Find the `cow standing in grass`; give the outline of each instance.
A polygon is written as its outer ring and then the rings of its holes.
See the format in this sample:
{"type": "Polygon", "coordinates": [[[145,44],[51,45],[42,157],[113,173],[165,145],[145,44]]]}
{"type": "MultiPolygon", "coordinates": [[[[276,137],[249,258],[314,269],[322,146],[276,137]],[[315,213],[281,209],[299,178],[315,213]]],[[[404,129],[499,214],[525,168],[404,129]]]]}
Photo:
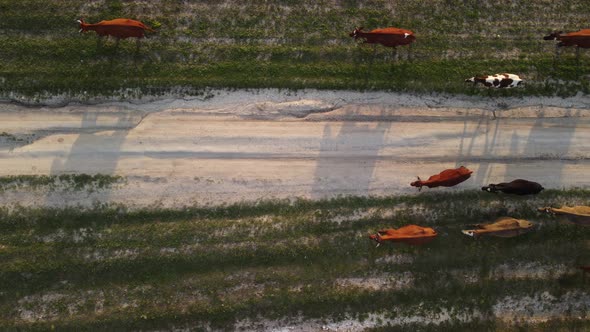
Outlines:
{"type": "Polygon", "coordinates": [[[475,85],[480,83],[487,87],[494,88],[509,88],[516,87],[523,83],[523,81],[518,75],[506,73],[501,74],[489,75],[477,76],[466,79],[465,82],[470,82],[475,85]]]}
{"type": "Polygon", "coordinates": [[[576,46],[576,60],[579,61],[579,48],[590,48],[590,29],[583,29],[575,32],[563,33],[562,31],[556,32],[551,33],[543,38],[545,40],[555,40],[560,42],[556,44],[556,58],[559,59],[559,48],[562,47],[576,46]]]}
{"type": "Polygon", "coordinates": [[[490,184],[481,188],[482,190],[487,192],[494,193],[502,192],[507,194],[524,195],[534,195],[540,193],[544,188],[539,183],[522,179],[517,179],[507,183],[490,184]]]}
{"type": "Polygon", "coordinates": [[[365,39],[363,43],[370,44],[380,44],[387,47],[392,47],[394,58],[397,57],[397,46],[409,45],[408,60],[410,57],[411,45],[416,39],[414,33],[410,30],[391,27],[371,30],[370,32],[366,32],[362,31],[363,27],[357,27],[348,35],[356,39],[360,38],[365,39]]]}
{"type": "Polygon", "coordinates": [[[119,40],[133,37],[137,38],[137,49],[139,49],[139,42],[141,38],[145,37],[145,31],[154,32],[154,30],[139,21],[123,18],[116,19],[105,21],[101,21],[95,24],[86,24],[83,19],[77,20],[80,29],[79,32],[82,33],[89,31],[95,31],[99,37],[112,36],[116,38],[118,47],[119,40]]]}

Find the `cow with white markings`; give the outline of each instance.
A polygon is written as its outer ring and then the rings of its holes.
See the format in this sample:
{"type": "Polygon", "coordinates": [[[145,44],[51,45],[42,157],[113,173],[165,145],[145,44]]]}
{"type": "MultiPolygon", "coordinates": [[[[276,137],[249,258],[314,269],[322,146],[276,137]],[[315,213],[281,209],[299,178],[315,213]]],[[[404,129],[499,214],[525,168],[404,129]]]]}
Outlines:
{"type": "Polygon", "coordinates": [[[466,79],[465,82],[471,82],[475,85],[480,83],[487,87],[494,88],[509,88],[516,87],[523,83],[523,81],[518,75],[506,73],[501,74],[489,75],[477,76],[466,79]]]}

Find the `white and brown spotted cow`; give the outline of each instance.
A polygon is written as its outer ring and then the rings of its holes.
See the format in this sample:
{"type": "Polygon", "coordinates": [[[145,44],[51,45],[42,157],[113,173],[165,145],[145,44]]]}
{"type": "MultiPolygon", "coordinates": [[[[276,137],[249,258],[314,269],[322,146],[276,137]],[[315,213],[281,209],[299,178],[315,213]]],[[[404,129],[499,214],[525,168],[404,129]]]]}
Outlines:
{"type": "Polygon", "coordinates": [[[490,75],[480,76],[476,76],[465,80],[465,82],[471,82],[475,85],[478,83],[482,83],[485,87],[500,88],[509,88],[519,86],[523,81],[518,75],[506,73],[501,74],[490,75]]]}

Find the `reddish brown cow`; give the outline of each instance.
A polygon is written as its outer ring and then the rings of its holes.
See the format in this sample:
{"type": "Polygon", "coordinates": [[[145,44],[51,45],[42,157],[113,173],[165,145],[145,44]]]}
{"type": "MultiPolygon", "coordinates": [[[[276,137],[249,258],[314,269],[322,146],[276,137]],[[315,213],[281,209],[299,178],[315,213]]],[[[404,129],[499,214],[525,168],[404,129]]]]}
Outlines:
{"type": "Polygon", "coordinates": [[[371,44],[380,44],[387,47],[392,47],[395,54],[396,51],[396,47],[402,45],[409,45],[414,42],[416,38],[413,32],[409,30],[391,27],[371,30],[370,32],[366,32],[362,31],[363,27],[357,27],[348,35],[355,38],[355,40],[359,38],[364,38],[364,43],[371,44]]]}
{"type": "Polygon", "coordinates": [[[86,24],[83,19],[77,20],[80,28],[80,34],[89,31],[95,31],[100,36],[112,36],[118,39],[123,39],[131,37],[142,38],[145,36],[145,31],[155,32],[154,30],[139,21],[123,18],[114,19],[106,21],[102,21],[96,24],[86,24]]]}
{"type": "Polygon", "coordinates": [[[560,42],[556,45],[556,56],[560,56],[558,50],[561,47],[576,46],[576,57],[579,58],[579,48],[590,48],[590,29],[583,29],[575,32],[563,33],[562,31],[556,32],[551,33],[543,38],[545,40],[556,40],[560,42]]]}
{"type": "Polygon", "coordinates": [[[414,181],[409,185],[417,187],[421,190],[422,186],[427,186],[428,188],[439,187],[437,186],[451,187],[456,185],[466,180],[470,177],[473,172],[463,166],[456,169],[447,169],[436,175],[430,176],[428,180],[422,181],[418,176],[418,181],[414,181]]]}

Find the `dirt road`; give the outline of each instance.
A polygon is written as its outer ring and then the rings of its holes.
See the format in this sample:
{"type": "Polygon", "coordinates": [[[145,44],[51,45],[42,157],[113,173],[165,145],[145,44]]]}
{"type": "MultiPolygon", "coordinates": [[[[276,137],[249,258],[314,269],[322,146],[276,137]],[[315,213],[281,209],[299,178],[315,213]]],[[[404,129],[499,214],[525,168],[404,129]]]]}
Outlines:
{"type": "Polygon", "coordinates": [[[321,198],[342,195],[383,195],[418,192],[408,184],[418,175],[425,178],[444,169],[464,165],[474,171],[472,178],[454,188],[433,190],[459,190],[479,187],[487,183],[523,178],[540,182],[546,188],[586,187],[590,185],[590,115],[588,98],[479,99],[475,97],[419,96],[379,93],[306,91],[297,92],[264,90],[260,91],[212,91],[200,98],[87,105],[71,104],[59,107],[25,107],[6,102],[0,108],[0,175],[55,175],[67,173],[98,173],[124,176],[127,181],[111,188],[82,193],[71,190],[42,188],[6,191],[0,199],[1,204],[64,206],[69,205],[90,206],[97,203],[123,203],[133,207],[205,205],[276,198],[321,198]],[[493,119],[491,110],[496,110],[499,119],[493,119]]]}

